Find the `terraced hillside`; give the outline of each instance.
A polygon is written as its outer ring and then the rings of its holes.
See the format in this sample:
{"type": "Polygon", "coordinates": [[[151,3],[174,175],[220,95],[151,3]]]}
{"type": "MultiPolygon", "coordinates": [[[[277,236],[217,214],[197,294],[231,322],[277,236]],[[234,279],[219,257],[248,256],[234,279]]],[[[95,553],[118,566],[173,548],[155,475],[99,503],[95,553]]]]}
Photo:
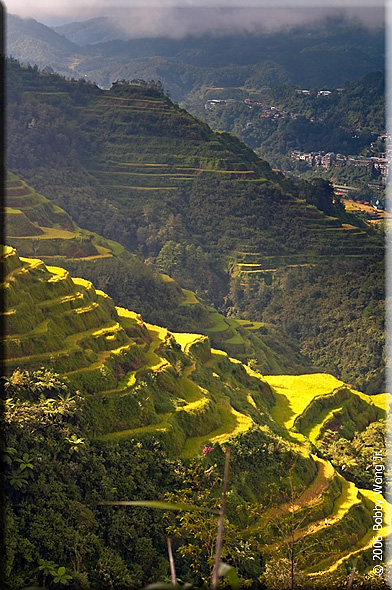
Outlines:
{"type": "MultiPolygon", "coordinates": [[[[341,436],[352,439],[355,433],[364,430],[367,424],[386,416],[386,411],[392,401],[392,395],[368,396],[351,388],[334,377],[326,374],[284,375],[264,377],[274,391],[275,403],[270,414],[277,423],[289,429],[290,435],[303,444],[311,444],[319,450],[314,459],[319,463],[318,478],[300,495],[294,500],[297,523],[291,530],[301,551],[308,547],[331,543],[333,547],[331,554],[320,559],[318,551],[308,560],[307,567],[311,576],[316,577],[323,571],[333,572],[354,557],[364,560],[371,555],[374,531],[368,514],[369,502],[377,500],[378,495],[368,489],[359,489],[336,472],[329,461],[322,459],[324,437],[333,430],[338,430],[341,436]],[[350,534],[350,549],[344,539],[346,534],[350,534]],[[359,520],[363,526],[356,529],[354,523],[359,520]]],[[[290,511],[292,504],[270,508],[257,526],[268,536],[276,527],[277,518],[290,511]]],[[[389,524],[384,530],[384,535],[390,535],[392,531],[389,524]]],[[[271,551],[277,548],[271,542],[271,551]]],[[[387,514],[391,515],[389,506],[387,514]]]]}
{"type": "MultiPolygon", "coordinates": [[[[179,195],[191,194],[187,204],[190,209],[187,224],[197,234],[202,231],[194,205],[193,185],[205,193],[205,184],[215,180],[214,189],[222,196],[210,202],[209,194],[197,204],[203,206],[203,223],[209,220],[217,230],[216,236],[207,233],[210,248],[217,253],[227,249],[218,238],[224,227],[214,219],[221,206],[220,199],[226,198],[225,209],[230,199],[233,203],[224,214],[232,214],[234,224],[243,206],[240,195],[247,194],[253,210],[252,198],[255,191],[260,190],[259,197],[263,198],[266,188],[285,187],[283,177],[270,169],[267,163],[259,160],[233,137],[226,133],[214,133],[206,126],[172,103],[163,95],[152,99],[140,88],[114,84],[111,90],[95,100],[85,111],[85,128],[90,127],[99,121],[106,133],[100,144],[99,154],[89,154],[84,161],[87,171],[105,187],[121,208],[138,213],[147,203],[154,212],[164,203],[177,202],[179,195]],[[228,191],[223,188],[222,181],[234,181],[228,191]]],[[[340,221],[337,209],[334,216],[324,215],[313,205],[290,198],[285,194],[265,201],[264,217],[270,217],[273,209],[277,212],[282,210],[279,197],[285,199],[284,214],[296,228],[295,240],[289,240],[291,253],[283,244],[288,238],[267,245],[254,230],[254,220],[250,222],[246,241],[231,233],[230,254],[239,250],[254,250],[251,263],[258,263],[260,267],[243,268],[246,259],[238,264],[242,274],[307,263],[319,264],[330,258],[346,259],[382,256],[382,243],[364,224],[362,228],[340,221]],[[306,248],[302,247],[306,236],[306,248]],[[274,249],[279,255],[271,255],[274,249]],[[258,254],[258,260],[253,257],[258,254]]],[[[259,220],[257,224],[266,231],[265,221],[259,220]]],[[[355,223],[355,219],[346,214],[346,218],[355,223]]],[[[180,208],[181,214],[187,216],[186,211],[180,208]]],[[[257,211],[261,218],[264,213],[257,211]]]]}
{"type": "Polygon", "coordinates": [[[39,259],[19,258],[14,249],[7,247],[3,257],[6,272],[3,288],[7,310],[5,314],[6,330],[4,345],[7,372],[23,368],[36,369],[44,366],[62,374],[76,387],[91,395],[91,405],[97,418],[92,427],[95,434],[105,438],[128,437],[156,430],[161,431],[170,438],[178,451],[186,444],[185,454],[196,454],[206,438],[225,440],[231,433],[249,429],[257,418],[252,393],[263,407],[272,404],[272,396],[265,382],[247,376],[246,371],[239,362],[231,363],[224,353],[211,353],[207,338],[196,334],[171,334],[167,329],[145,323],[137,314],[115,306],[110,298],[83,279],[72,279],[68,272],[58,267],[47,266],[39,259]],[[219,383],[215,387],[215,396],[188,378],[196,368],[193,356],[199,350],[195,358],[204,358],[218,371],[223,356],[238,379],[244,381],[238,401],[240,411],[231,406],[226,395],[219,394],[219,383]],[[188,429],[184,427],[192,417],[197,423],[188,429]],[[148,390],[152,399],[143,399],[148,390]],[[181,436],[182,426],[187,433],[181,436]],[[143,409],[136,413],[139,404],[143,409]]]}
{"type": "MultiPolygon", "coordinates": [[[[297,184],[275,171],[236,138],[225,133],[214,132],[205,124],[171,102],[158,82],[116,82],[109,91],[83,82],[38,72],[10,61],[8,75],[7,110],[9,134],[8,157],[9,167],[40,192],[67,211],[79,226],[118,242],[157,270],[170,276],[183,288],[194,292],[227,316],[272,324],[280,340],[294,341],[306,364],[341,376],[361,389],[372,393],[384,388],[383,293],[384,240],[377,231],[353,217],[334,196],[332,187],[322,178],[297,184]],[[297,302],[313,289],[312,304],[304,322],[297,320],[304,306],[297,302]],[[335,308],[343,309],[341,321],[334,325],[335,308]],[[332,343],[337,337],[341,343],[341,354],[332,343]],[[377,301],[368,309],[370,301],[377,301]]],[[[228,347],[241,348],[243,335],[227,330],[223,338],[228,347]]],[[[103,277],[113,290],[117,277],[103,277]]]]}
{"type": "Polygon", "coordinates": [[[279,255],[265,255],[251,243],[244,242],[238,250],[234,252],[231,264],[232,276],[238,276],[244,279],[251,277],[263,278],[283,267],[289,269],[300,267],[304,268],[320,264],[336,257],[342,261],[370,259],[380,256],[380,240],[376,237],[367,236],[366,229],[347,223],[340,223],[336,218],[319,216],[316,220],[314,216],[315,208],[309,205],[308,209],[309,217],[305,213],[302,218],[304,228],[313,234],[309,236],[309,252],[279,255]]]}
{"type": "MultiPolygon", "coordinates": [[[[236,150],[236,140],[227,134],[216,135],[205,125],[171,103],[164,95],[150,96],[136,87],[125,93],[120,84],[114,84],[111,92],[105,92],[84,110],[84,125],[88,127],[99,121],[109,131],[100,146],[100,153],[88,156],[85,163],[89,172],[110,190],[111,196],[133,210],[137,210],[147,202],[152,203],[170,198],[170,193],[184,187],[197,177],[238,179],[244,182],[266,183],[266,178],[259,177],[263,165],[248,153],[247,164],[236,150]],[[109,123],[106,115],[111,112],[109,123]]],[[[268,175],[268,165],[263,170],[268,175]]]]}
{"type": "MultiPolygon", "coordinates": [[[[226,270],[234,253],[245,251],[257,253],[261,259],[248,262],[261,264],[262,269],[300,263],[289,259],[294,255],[302,262],[323,263],[323,255],[334,257],[382,254],[382,244],[366,226],[360,229],[342,223],[340,218],[352,219],[331,203],[319,209],[309,203],[292,182],[280,173],[272,171],[269,165],[233,136],[213,131],[205,124],[171,102],[158,83],[131,84],[116,81],[109,90],[55,77],[20,70],[15,63],[10,62],[9,112],[10,138],[9,165],[56,203],[65,207],[78,223],[85,215],[76,199],[82,191],[96,193],[95,210],[82,226],[97,231],[96,225],[101,224],[102,202],[106,200],[106,225],[98,233],[113,237],[113,216],[123,215],[123,227],[118,229],[118,239],[128,248],[141,250],[144,255],[159,259],[159,254],[167,241],[193,243],[219,256],[218,268],[226,270]],[[33,111],[27,125],[31,133],[27,137],[18,123],[21,105],[12,101],[22,78],[24,89],[23,100],[33,111]],[[45,110],[59,117],[55,141],[45,122],[45,110]],[[23,151],[31,147],[34,142],[37,165],[30,167],[23,151]],[[74,164],[75,151],[79,155],[80,165],[74,164]],[[58,142],[61,136],[68,137],[67,142],[58,142]],[[63,192],[66,177],[67,195],[63,192]]],[[[320,202],[322,187],[315,190],[309,184],[310,202],[320,202]]],[[[248,264],[247,260],[239,260],[238,264],[248,264]]]]}
{"type": "Polygon", "coordinates": [[[14,248],[6,247],[3,259],[5,266],[5,281],[3,289],[7,310],[5,315],[6,331],[4,346],[7,374],[16,369],[37,369],[44,366],[62,374],[76,387],[88,394],[94,394],[90,401],[98,416],[105,399],[105,411],[93,426],[94,432],[105,438],[128,437],[158,429],[172,438],[175,433],[177,451],[183,443],[185,455],[197,453],[205,439],[224,441],[229,434],[251,428],[256,407],[248,388],[254,389],[254,396],[266,395],[263,405],[270,405],[272,400],[268,385],[248,376],[239,361],[230,361],[224,352],[211,353],[207,338],[198,334],[171,333],[166,329],[143,322],[140,315],[115,306],[110,298],[84,279],[71,278],[68,272],[59,267],[47,266],[39,259],[19,258],[14,248]],[[225,395],[221,396],[219,379],[215,386],[217,399],[189,378],[197,366],[193,356],[199,348],[196,358],[205,358],[218,373],[220,363],[229,364],[232,372],[244,381],[238,403],[248,411],[244,414],[231,407],[225,395]],[[161,387],[168,388],[163,398],[147,405],[144,418],[131,414],[135,412],[135,398],[129,391],[150,389],[153,376],[155,396],[161,387]],[[188,416],[197,417],[198,425],[188,430],[188,440],[177,441],[180,423],[186,424],[188,416]],[[182,398],[174,402],[170,399],[174,393],[182,398]],[[129,411],[124,410],[125,403],[130,403],[129,411]],[[171,364],[166,357],[174,354],[171,364]],[[193,431],[197,438],[189,436],[193,431]],[[127,427],[119,431],[119,426],[127,427]]]}
{"type": "MultiPolygon", "coordinates": [[[[6,302],[4,346],[7,372],[39,369],[43,366],[58,372],[81,391],[86,400],[85,417],[90,438],[105,443],[159,439],[172,455],[186,459],[199,456],[205,445],[230,445],[235,456],[232,477],[241,483],[243,500],[263,502],[265,509],[261,519],[245,532],[257,535],[268,557],[283,541],[275,523],[284,526],[291,505],[284,496],[272,494],[269,486],[279,477],[268,460],[270,446],[286,448],[296,455],[294,472],[299,489],[295,499],[296,540],[309,547],[317,541],[325,556],[323,560],[308,553],[305,569],[309,572],[332,571],[354,556],[360,555],[360,568],[364,569],[371,563],[372,521],[371,515],[375,500],[370,490],[360,490],[337,473],[329,462],[314,453],[332,417],[339,415],[347,436],[353,431],[362,431],[371,423],[384,415],[391,396],[379,395],[374,398],[355,391],[332,376],[324,374],[264,377],[221,351],[211,348],[207,337],[191,333],[171,333],[167,329],[144,322],[140,315],[114,305],[111,299],[86,280],[71,278],[68,272],[58,267],[45,266],[41,260],[19,257],[13,248],[5,246],[2,258],[5,280],[2,286],[6,302]],[[244,470],[240,458],[265,464],[262,477],[257,468],[244,470]],[[251,450],[256,443],[256,457],[251,450]],[[352,541],[347,545],[347,533],[352,541]]],[[[390,534],[387,526],[382,534],[390,534]]]]}
{"type": "MultiPolygon", "coordinates": [[[[8,172],[6,187],[5,229],[9,244],[17,248],[21,256],[38,256],[45,262],[61,266],[99,284],[107,285],[107,272],[119,265],[123,274],[122,281],[126,282],[125,273],[126,261],[135,263],[134,256],[118,243],[79,228],[65,211],[38,193],[13,173],[8,172]]],[[[226,319],[211,306],[207,306],[203,300],[190,290],[182,289],[170,276],[151,272],[139,262],[139,275],[134,265],[130,270],[138,284],[133,284],[130,300],[135,296],[135,290],[142,290],[143,271],[148,272],[148,292],[144,294],[144,300],[138,302],[136,306],[142,305],[143,315],[147,304],[147,297],[153,301],[154,312],[163,323],[188,329],[196,326],[200,332],[209,336],[214,346],[221,348],[245,362],[254,357],[264,372],[271,373],[309,368],[305,359],[295,352],[295,346],[285,346],[270,326],[270,336],[260,334],[261,322],[256,324],[234,319],[226,319]],[[283,352],[274,352],[276,340],[283,352]]],[[[265,327],[261,330],[267,333],[269,329],[265,327]]],[[[115,291],[116,299],[121,299],[115,291]]]]}
{"type": "Polygon", "coordinates": [[[106,240],[95,234],[79,228],[65,211],[37,192],[25,182],[13,173],[8,171],[5,186],[5,227],[8,243],[17,248],[22,255],[29,256],[37,256],[48,261],[53,258],[78,259],[94,261],[126,253],[124,249],[120,244],[106,240]]]}

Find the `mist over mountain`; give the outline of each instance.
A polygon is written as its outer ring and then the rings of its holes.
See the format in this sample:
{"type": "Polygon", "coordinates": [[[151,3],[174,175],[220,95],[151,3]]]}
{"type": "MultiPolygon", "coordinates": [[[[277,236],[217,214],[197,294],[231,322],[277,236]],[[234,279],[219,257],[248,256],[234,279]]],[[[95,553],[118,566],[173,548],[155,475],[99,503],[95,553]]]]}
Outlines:
{"type": "Polygon", "coordinates": [[[124,40],[128,38],[126,31],[121,27],[117,26],[111,18],[101,16],[86,21],[69,23],[59,26],[53,27],[53,30],[57,33],[64,36],[73,42],[81,46],[115,40],[124,40]]]}
{"type": "Polygon", "coordinates": [[[277,75],[266,81],[260,80],[261,85],[275,85],[289,82],[296,85],[313,87],[325,85],[340,86],[349,80],[355,80],[372,71],[384,69],[385,40],[383,27],[370,28],[363,26],[360,22],[346,19],[341,16],[331,16],[309,26],[299,25],[288,28],[261,30],[260,19],[254,19],[255,27],[242,26],[236,29],[223,25],[233,16],[232,11],[222,12],[222,29],[214,28],[215,11],[211,12],[210,29],[201,27],[202,20],[193,19],[194,26],[191,32],[179,22],[176,39],[165,26],[164,17],[160,29],[154,28],[152,19],[151,29],[147,31],[141,13],[136,11],[131,19],[125,19],[120,27],[118,19],[101,17],[69,24],[52,29],[32,19],[25,20],[10,14],[7,19],[8,53],[22,62],[43,68],[47,66],[68,77],[86,78],[107,89],[115,80],[136,78],[160,80],[173,99],[187,104],[187,94],[208,87],[246,86],[257,72],[271,66],[277,70],[277,75]],[[138,38],[127,39],[137,28],[138,38]]]}
{"type": "Polygon", "coordinates": [[[71,24],[79,25],[99,17],[105,17],[123,31],[122,38],[126,39],[150,36],[163,36],[179,38],[189,35],[200,35],[210,33],[216,36],[243,33],[258,33],[268,31],[287,30],[300,26],[312,27],[326,18],[335,21],[355,21],[369,27],[383,26],[385,18],[383,2],[372,2],[371,6],[358,0],[351,6],[351,0],[329,1],[328,6],[317,3],[313,0],[281,0],[277,6],[269,0],[247,1],[245,5],[227,0],[211,3],[201,0],[187,0],[185,4],[179,0],[157,1],[139,0],[129,0],[125,3],[117,2],[113,4],[91,0],[74,6],[70,3],[57,5],[56,0],[49,3],[36,1],[33,8],[18,0],[9,0],[7,4],[8,10],[25,18],[35,18],[49,26],[58,27],[71,24]]]}
{"type": "Polygon", "coordinates": [[[180,39],[190,36],[200,37],[207,34],[216,37],[225,37],[233,35],[263,34],[280,31],[286,32],[297,28],[318,29],[325,27],[336,28],[353,24],[370,28],[383,26],[383,15],[377,10],[370,12],[365,10],[353,16],[342,10],[323,8],[276,8],[266,7],[262,8],[252,7],[243,8],[235,7],[230,8],[208,7],[191,8],[158,6],[153,9],[144,7],[135,7],[129,10],[119,9],[112,9],[109,15],[81,21],[68,23],[53,28],[73,41],[82,44],[103,41],[110,39],[121,39],[126,40],[145,37],[165,37],[180,39]],[[90,30],[96,38],[88,42],[81,34],[90,30]]]}

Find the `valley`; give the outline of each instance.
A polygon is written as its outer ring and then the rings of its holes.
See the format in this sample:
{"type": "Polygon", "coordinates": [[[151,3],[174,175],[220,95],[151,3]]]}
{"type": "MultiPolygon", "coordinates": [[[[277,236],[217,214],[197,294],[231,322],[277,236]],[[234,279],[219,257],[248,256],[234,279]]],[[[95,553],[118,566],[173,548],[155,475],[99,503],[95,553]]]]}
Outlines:
{"type": "MultiPolygon", "coordinates": [[[[315,179],[297,184],[272,169],[243,144],[227,133],[218,133],[174,104],[153,85],[118,83],[108,92],[82,82],[68,82],[52,74],[40,74],[11,62],[9,66],[9,166],[39,192],[67,211],[79,226],[117,242],[162,273],[167,274],[228,317],[272,324],[270,334],[290,343],[293,337],[299,344],[298,352],[305,357],[301,363],[338,374],[361,389],[368,388],[372,393],[383,389],[381,366],[346,369],[349,365],[331,350],[326,352],[320,339],[315,351],[314,336],[320,323],[326,330],[328,306],[313,309],[300,330],[282,327],[286,323],[294,327],[297,310],[286,308],[285,318],[275,315],[282,302],[281,289],[287,283],[309,283],[310,275],[317,275],[322,283],[333,279],[339,292],[359,288],[349,283],[365,273],[374,273],[376,285],[383,289],[383,238],[369,224],[345,210],[326,181],[315,179]],[[47,125],[45,114],[47,110],[56,114],[56,128],[47,125]],[[21,124],[28,109],[30,113],[26,122],[37,121],[32,129],[21,124]],[[25,91],[16,99],[15,93],[22,78],[25,91]],[[32,148],[34,152],[34,166],[30,165],[32,148]]],[[[101,280],[119,305],[126,303],[124,290],[114,278],[114,270],[108,262],[105,274],[94,264],[88,265],[91,280],[101,280]]],[[[340,338],[347,342],[354,335],[343,326],[353,320],[359,328],[359,316],[369,303],[368,294],[359,306],[359,292],[349,303],[351,318],[338,328],[340,338]]],[[[168,308],[157,311],[155,302],[149,319],[165,323],[176,332],[180,325],[168,308]]],[[[376,346],[363,339],[356,356],[369,359],[368,346],[382,354],[382,331],[376,334],[376,346]]],[[[229,346],[241,344],[235,333],[227,330],[224,338],[229,346]]],[[[377,295],[377,316],[383,321],[383,306],[377,295]]],[[[215,319],[204,314],[205,328],[210,328],[215,319]]],[[[146,306],[142,300],[138,305],[142,313],[146,306]]],[[[248,358],[259,358],[251,353],[248,358]]]]}
{"type": "MultiPolygon", "coordinates": [[[[387,384],[385,256],[385,232],[389,214],[384,208],[386,137],[383,30],[341,16],[316,22],[312,34],[306,24],[257,32],[128,38],[122,26],[105,17],[53,27],[9,14],[6,103],[5,242],[0,251],[3,336],[3,442],[5,542],[0,553],[5,590],[66,587],[77,590],[140,590],[150,588],[253,588],[257,590],[342,590],[348,587],[387,590],[391,528],[390,475],[383,462],[388,457],[387,420],[392,400],[387,384]],[[216,552],[221,560],[218,584],[211,583],[216,552]],[[223,528],[220,550],[217,531],[220,510],[223,528]]],[[[228,23],[232,13],[206,7],[206,12],[228,23]]]]}

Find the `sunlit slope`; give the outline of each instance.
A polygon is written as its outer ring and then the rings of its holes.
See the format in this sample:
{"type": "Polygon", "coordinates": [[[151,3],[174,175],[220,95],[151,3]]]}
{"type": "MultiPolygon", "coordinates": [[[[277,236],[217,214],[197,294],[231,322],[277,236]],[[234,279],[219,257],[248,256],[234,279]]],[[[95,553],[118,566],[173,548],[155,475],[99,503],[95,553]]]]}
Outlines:
{"type": "MultiPolygon", "coordinates": [[[[5,280],[2,286],[6,304],[4,345],[7,371],[47,367],[59,372],[81,391],[86,400],[85,414],[91,437],[104,442],[114,441],[159,439],[169,452],[184,459],[199,456],[206,444],[231,444],[234,448],[238,439],[250,441],[260,435],[265,442],[249,460],[265,461],[266,453],[277,452],[281,444],[289,444],[296,457],[296,483],[303,489],[296,499],[296,510],[301,523],[296,535],[310,545],[315,542],[327,545],[334,538],[333,548],[321,565],[309,558],[306,568],[309,572],[331,569],[359,554],[365,568],[368,563],[371,516],[374,504],[371,497],[337,474],[330,463],[314,454],[314,445],[326,427],[330,412],[340,419],[343,430],[362,429],[382,415],[387,396],[376,396],[374,404],[370,397],[353,391],[332,376],[324,374],[264,377],[222,351],[211,348],[207,337],[196,333],[172,333],[165,328],[147,323],[135,312],[114,306],[112,300],[88,281],[71,277],[63,268],[47,266],[38,259],[20,258],[12,247],[4,247],[2,259],[5,280]],[[348,530],[353,547],[348,547],[345,539],[348,530]]],[[[290,507],[286,500],[270,492],[270,486],[279,485],[267,462],[262,485],[256,496],[265,504],[266,510],[262,518],[252,529],[273,551],[282,540],[271,527],[274,522],[284,522],[290,507]]],[[[244,497],[257,499],[248,483],[252,471],[237,475],[244,478],[244,497]]]]}
{"type": "Polygon", "coordinates": [[[271,391],[263,379],[249,376],[241,363],[231,361],[225,353],[211,354],[208,338],[202,335],[181,333],[173,335],[167,329],[145,323],[139,314],[120,308],[116,309],[111,299],[84,279],[72,278],[63,268],[47,266],[39,259],[19,258],[14,248],[6,247],[2,259],[5,270],[5,280],[2,286],[6,305],[5,318],[6,332],[3,341],[6,358],[6,369],[8,373],[15,369],[47,367],[59,372],[84,393],[91,396],[89,402],[92,415],[92,434],[106,438],[119,438],[142,435],[146,432],[162,431],[176,452],[181,452],[187,441],[185,455],[198,453],[204,442],[210,439],[224,441],[232,435],[248,430],[253,424],[265,422],[261,414],[274,403],[271,391]],[[193,379],[194,374],[206,372],[202,379],[208,379],[208,388],[193,379]]]}
{"type": "Polygon", "coordinates": [[[14,249],[7,247],[2,259],[5,269],[5,278],[2,288],[6,305],[5,318],[6,333],[4,337],[4,349],[6,360],[6,369],[9,371],[17,367],[36,368],[44,365],[64,374],[71,371],[75,378],[88,370],[91,387],[103,388],[102,380],[105,366],[121,358],[123,362],[135,355],[143,356],[127,336],[118,319],[114,304],[108,296],[100,291],[96,291],[91,283],[82,279],[72,279],[64,269],[47,266],[39,259],[19,258],[14,249]]]}
{"type": "MultiPolygon", "coordinates": [[[[73,273],[73,268],[77,267],[78,273],[92,280],[89,276],[92,268],[95,273],[97,268],[116,258],[123,260],[132,259],[133,255],[118,243],[78,227],[64,210],[57,206],[36,191],[16,175],[8,172],[6,182],[6,196],[5,225],[7,242],[18,250],[20,256],[37,256],[45,262],[63,266],[73,273]]],[[[182,328],[183,324],[187,322],[198,327],[199,331],[209,336],[213,345],[246,362],[254,357],[263,373],[281,373],[309,369],[305,359],[296,351],[294,345],[285,343],[272,327],[267,327],[259,322],[255,323],[226,318],[206,303],[192,291],[185,289],[181,290],[178,284],[167,275],[155,274],[157,282],[171,283],[172,291],[177,293],[178,304],[174,312],[176,318],[174,323],[182,328]]],[[[150,285],[152,299],[157,285],[150,285]]],[[[107,272],[107,266],[101,270],[104,277],[107,272]]]]}
{"type": "MultiPolygon", "coordinates": [[[[296,524],[295,537],[304,553],[309,556],[303,566],[305,570],[313,575],[326,571],[333,571],[341,567],[351,567],[354,558],[359,558],[357,566],[362,571],[372,564],[372,552],[373,522],[371,515],[378,497],[370,490],[360,490],[351,482],[338,475],[330,463],[314,457],[319,464],[318,479],[296,499],[296,524]],[[319,547],[325,556],[320,562],[318,551],[312,552],[311,547],[319,547]],[[347,546],[347,535],[351,537],[347,546]]],[[[370,396],[354,390],[331,375],[318,373],[314,374],[265,376],[266,380],[272,388],[276,402],[271,411],[271,415],[277,423],[287,428],[293,441],[319,448],[326,433],[338,430],[340,435],[351,440],[355,433],[363,431],[369,424],[380,418],[385,418],[392,396],[386,393],[370,396]]],[[[258,525],[258,529],[271,546],[271,556],[276,550],[276,543],[281,543],[281,535],[276,533],[273,523],[283,521],[291,509],[289,503],[286,507],[281,505],[269,510],[258,525]]],[[[386,537],[392,533],[388,524],[389,504],[385,502],[385,526],[381,534],[386,537]]]]}
{"type": "Polygon", "coordinates": [[[362,431],[369,423],[381,418],[385,418],[388,407],[392,400],[392,396],[386,393],[370,396],[354,390],[333,376],[325,373],[313,374],[265,376],[265,378],[272,388],[274,392],[276,403],[271,413],[275,421],[296,433],[304,434],[314,445],[333,422],[335,430],[338,426],[343,436],[347,435],[351,439],[355,431],[362,431]]]}
{"type": "Polygon", "coordinates": [[[208,305],[191,291],[183,289],[184,296],[180,304],[183,308],[193,309],[196,315],[197,309],[203,311],[202,321],[199,321],[198,326],[199,331],[208,337],[213,347],[223,350],[231,356],[240,360],[246,365],[251,358],[263,374],[273,374],[299,372],[311,370],[308,360],[299,352],[298,347],[294,341],[283,338],[279,332],[274,326],[261,322],[245,320],[232,317],[227,317],[220,313],[212,306],[208,305]]]}

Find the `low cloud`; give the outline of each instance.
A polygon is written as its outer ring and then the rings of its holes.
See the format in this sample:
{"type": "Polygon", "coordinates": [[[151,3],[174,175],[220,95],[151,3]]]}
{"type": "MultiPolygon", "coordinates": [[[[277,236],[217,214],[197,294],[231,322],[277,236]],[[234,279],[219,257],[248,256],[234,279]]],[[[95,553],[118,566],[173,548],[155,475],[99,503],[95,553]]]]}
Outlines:
{"type": "Polygon", "coordinates": [[[368,26],[383,26],[384,16],[383,0],[373,0],[371,9],[368,0],[329,0],[328,8],[322,6],[314,0],[247,0],[247,6],[238,6],[240,0],[214,0],[212,8],[206,0],[158,0],[146,0],[117,0],[115,7],[105,0],[26,0],[5,0],[6,8],[10,13],[25,17],[30,17],[50,25],[62,24],[66,22],[81,21],[100,16],[109,16],[124,32],[124,37],[131,38],[149,36],[166,36],[180,38],[190,34],[199,35],[206,33],[221,35],[237,32],[254,33],[264,30],[274,30],[306,24],[328,17],[335,18],[355,19],[368,26]]]}
{"type": "Polygon", "coordinates": [[[198,35],[206,33],[217,35],[224,35],[232,33],[255,33],[266,30],[271,31],[290,28],[301,25],[305,25],[328,18],[333,19],[336,23],[340,20],[353,20],[369,26],[379,26],[383,24],[384,14],[381,8],[366,9],[322,8],[312,6],[288,7],[273,8],[268,6],[240,8],[234,7],[216,7],[212,8],[201,6],[197,8],[160,7],[153,10],[145,7],[135,7],[130,11],[113,10],[108,14],[129,38],[148,36],[168,36],[176,38],[181,38],[189,34],[198,35]]]}

